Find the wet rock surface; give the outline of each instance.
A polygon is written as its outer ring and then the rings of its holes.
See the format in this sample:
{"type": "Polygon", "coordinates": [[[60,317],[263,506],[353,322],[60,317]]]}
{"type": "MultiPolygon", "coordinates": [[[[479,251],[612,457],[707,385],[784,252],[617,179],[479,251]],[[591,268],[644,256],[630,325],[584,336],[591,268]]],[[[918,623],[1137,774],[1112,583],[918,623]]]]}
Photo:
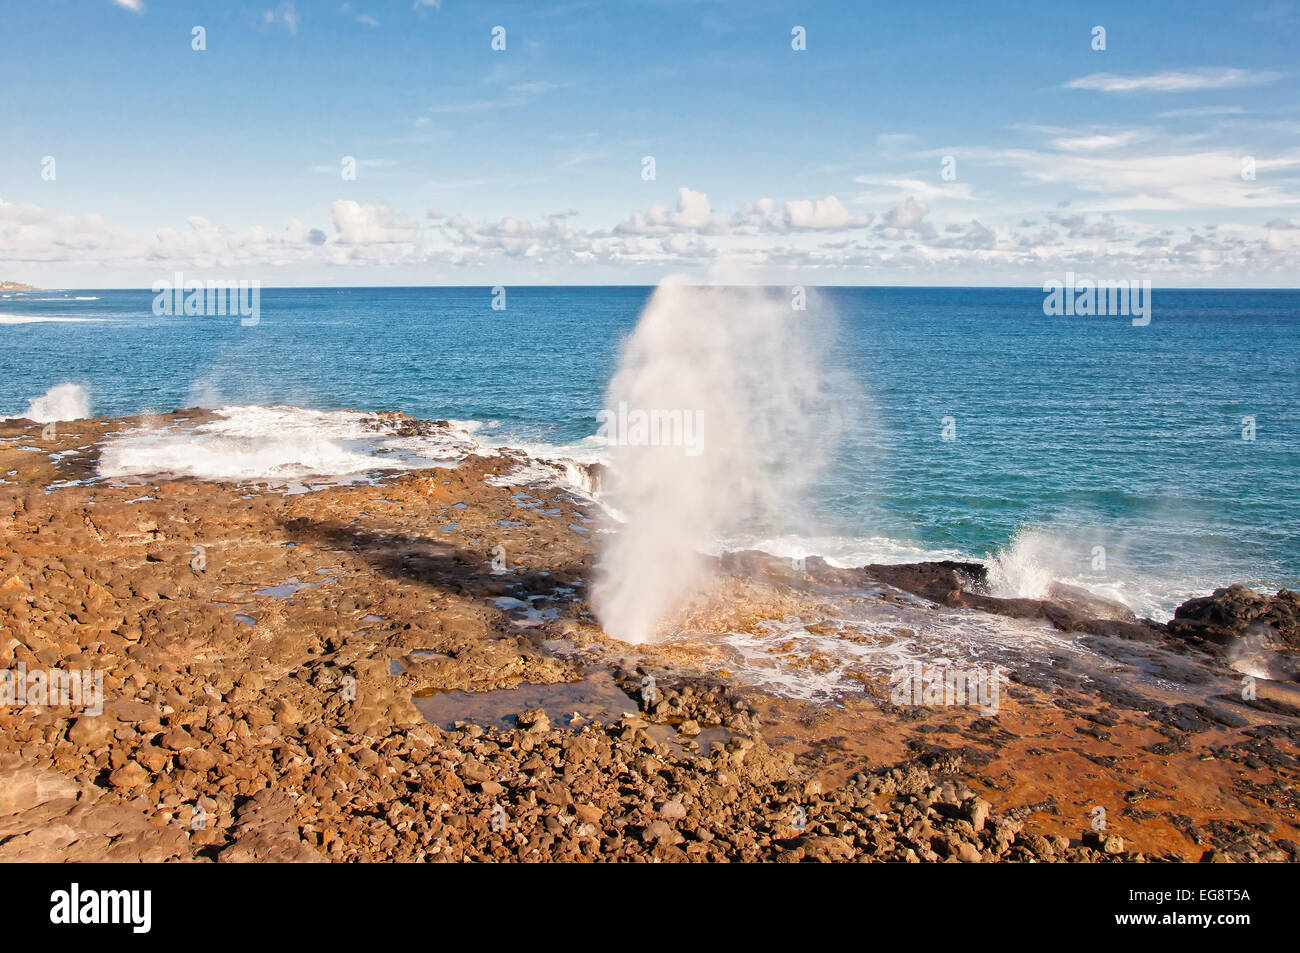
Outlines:
{"type": "Polygon", "coordinates": [[[1152,620],[1138,619],[1123,605],[1098,597],[1078,588],[1057,583],[1050,588],[1048,599],[1006,598],[988,595],[987,568],[977,563],[938,561],[924,563],[892,565],[869,565],[859,570],[866,576],[949,607],[964,607],[1023,620],[1043,620],[1066,632],[1079,632],[1148,641],[1156,639],[1165,633],[1165,626],[1152,620]]]}
{"type": "MultiPolygon", "coordinates": [[[[108,435],[133,427],[204,419],[198,410],[156,418],[68,422],[49,440],[30,422],[0,422],[0,670],[99,672],[104,706],[15,704],[0,707],[0,859],[222,861],[694,860],[980,862],[988,861],[1296,860],[1300,698],[1272,682],[1239,692],[1224,654],[1202,648],[1266,622],[1292,645],[1294,595],[1254,599],[1230,589],[1179,614],[1168,633],[1083,593],[1060,591],[1050,600],[998,600],[982,593],[982,566],[956,563],[840,570],[813,559],[799,580],[763,554],[732,554],[720,562],[729,584],[755,599],[726,609],[728,625],[776,618],[808,602],[811,589],[877,588],[884,604],[910,593],[935,613],[950,607],[1045,621],[1106,661],[1086,668],[1075,654],[1048,652],[1009,675],[999,710],[894,704],[888,687],[865,678],[857,695],[819,704],[757,692],[675,646],[627,647],[604,638],[585,604],[592,543],[574,528],[595,519],[592,504],[557,483],[510,485],[515,455],[468,456],[460,465],[291,495],[254,486],[167,479],[119,487],[95,480],[96,449],[108,435]],[[521,686],[571,686],[600,675],[623,693],[603,716],[521,704],[502,718],[429,723],[416,705],[420,697],[457,692],[490,706],[521,686]]],[[[440,424],[384,415],[384,426],[423,435],[440,424]]]]}
{"type": "Polygon", "coordinates": [[[1173,637],[1234,660],[1272,656],[1269,664],[1258,664],[1262,674],[1296,680],[1300,677],[1300,595],[1284,589],[1274,595],[1260,594],[1242,584],[1216,589],[1211,595],[1189,600],[1178,607],[1168,627],[1173,637]]]}

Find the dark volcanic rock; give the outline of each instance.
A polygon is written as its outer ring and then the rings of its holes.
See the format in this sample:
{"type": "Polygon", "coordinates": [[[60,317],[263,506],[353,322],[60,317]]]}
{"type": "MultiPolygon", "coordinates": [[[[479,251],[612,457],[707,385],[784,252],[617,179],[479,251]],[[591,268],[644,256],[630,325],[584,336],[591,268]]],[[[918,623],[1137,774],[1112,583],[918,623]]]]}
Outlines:
{"type": "Polygon", "coordinates": [[[1226,646],[1249,631],[1271,635],[1279,648],[1300,649],[1300,596],[1283,588],[1274,596],[1262,595],[1243,585],[1237,584],[1215,590],[1212,595],[1188,600],[1176,609],[1174,618],[1169,624],[1170,633],[1184,639],[1226,646]]]}
{"type": "Polygon", "coordinates": [[[1003,598],[987,594],[987,570],[982,564],[952,561],[935,561],[909,564],[865,566],[862,571],[879,581],[938,603],[955,608],[965,607],[1014,618],[1046,621],[1062,631],[1078,631],[1098,635],[1149,641],[1164,635],[1164,626],[1146,619],[1137,619],[1127,607],[1072,586],[1056,583],[1049,588],[1049,599],[1003,598]]]}
{"type": "Polygon", "coordinates": [[[941,604],[958,606],[963,604],[962,596],[970,591],[984,590],[987,585],[987,568],[980,563],[945,560],[919,563],[888,565],[870,565],[863,568],[874,578],[887,584],[941,604]]]}

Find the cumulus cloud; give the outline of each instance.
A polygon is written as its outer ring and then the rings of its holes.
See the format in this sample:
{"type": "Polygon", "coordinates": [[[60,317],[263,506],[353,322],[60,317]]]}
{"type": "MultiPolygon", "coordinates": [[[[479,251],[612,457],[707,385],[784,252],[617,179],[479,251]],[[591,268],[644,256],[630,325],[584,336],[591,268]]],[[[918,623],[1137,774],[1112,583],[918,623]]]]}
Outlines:
{"type": "Polygon", "coordinates": [[[553,267],[568,275],[593,267],[650,277],[667,269],[706,268],[720,262],[752,271],[758,281],[783,273],[841,280],[867,269],[899,279],[961,274],[983,280],[996,276],[1012,283],[1053,271],[1135,273],[1208,283],[1287,283],[1300,267],[1300,231],[1293,218],[1260,216],[1252,225],[1157,227],[1117,211],[1039,207],[1028,216],[1018,211],[1005,222],[979,215],[950,216],[951,210],[909,195],[876,217],[852,214],[838,198],[775,200],[767,197],[749,202],[728,219],[716,210],[703,192],[682,189],[675,207],[656,205],[615,227],[575,227],[576,212],[565,209],[535,220],[510,215],[486,221],[430,208],[421,222],[390,206],[339,199],[328,209],[330,230],[294,219],[282,225],[235,229],[196,215],[144,237],[93,214],[71,215],[29,204],[0,203],[0,261],[65,264],[66,274],[84,274],[88,267],[111,264],[117,272],[215,269],[272,281],[268,269],[287,267],[326,280],[334,268],[415,266],[435,274],[463,272],[470,281],[511,279],[515,274],[546,275],[553,267]]]}
{"type": "Polygon", "coordinates": [[[537,261],[580,260],[585,252],[590,251],[590,242],[586,237],[569,229],[566,214],[557,213],[548,217],[545,223],[537,224],[509,216],[494,222],[475,222],[463,216],[439,217],[445,219],[444,234],[456,245],[465,246],[478,253],[480,259],[495,253],[512,258],[522,258],[537,261]]]}
{"type": "Polygon", "coordinates": [[[112,0],[115,5],[135,13],[140,14],[144,12],[144,5],[142,0],[112,0]]]}
{"type": "Polygon", "coordinates": [[[655,203],[643,212],[636,212],[614,229],[617,233],[638,235],[653,234],[665,234],[675,230],[694,230],[720,234],[727,230],[728,220],[726,216],[713,211],[705,193],[682,187],[678,189],[678,200],[675,210],[663,203],[655,203]]]}
{"type": "Polygon", "coordinates": [[[904,231],[919,230],[923,224],[924,217],[929,210],[927,205],[913,197],[908,196],[903,202],[889,210],[882,219],[881,224],[884,228],[904,231]]]}
{"type": "Polygon", "coordinates": [[[833,195],[818,199],[795,199],[779,203],[767,197],[744,203],[739,210],[728,217],[712,209],[703,193],[682,188],[676,212],[661,204],[652,205],[646,212],[635,213],[614,229],[617,234],[661,234],[675,230],[693,231],[705,235],[756,234],[784,234],[796,231],[825,231],[864,227],[872,222],[872,214],[854,215],[847,209],[839,198],[833,195]]]}
{"type": "Polygon", "coordinates": [[[870,224],[871,216],[852,216],[839,199],[832,195],[818,200],[795,200],[786,202],[784,216],[786,225],[793,229],[836,229],[870,224]]]}
{"type": "Polygon", "coordinates": [[[71,215],[43,208],[32,203],[13,204],[0,200],[0,260],[23,261],[68,261],[82,255],[111,259],[124,259],[143,254],[141,239],[127,230],[113,226],[97,214],[71,215]]]}
{"type": "Polygon", "coordinates": [[[1119,236],[1119,229],[1113,217],[1108,215],[1090,220],[1086,215],[1060,216],[1049,213],[1048,220],[1064,229],[1068,238],[1094,238],[1113,239],[1119,236]]]}
{"type": "Polygon", "coordinates": [[[331,210],[331,219],[341,243],[351,245],[406,243],[414,242],[419,236],[419,223],[402,217],[387,205],[361,205],[354,200],[341,200],[334,201],[331,210]]]}

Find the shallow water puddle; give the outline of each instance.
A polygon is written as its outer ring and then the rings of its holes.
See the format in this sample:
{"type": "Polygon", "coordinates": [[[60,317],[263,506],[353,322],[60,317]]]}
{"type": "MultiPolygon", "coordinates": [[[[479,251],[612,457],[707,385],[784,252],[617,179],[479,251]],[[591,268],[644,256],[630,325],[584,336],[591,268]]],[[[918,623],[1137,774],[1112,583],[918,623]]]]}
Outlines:
{"type": "Polygon", "coordinates": [[[647,727],[647,733],[654,741],[663,744],[680,753],[697,753],[709,755],[714,744],[725,745],[734,736],[733,732],[721,726],[713,726],[702,728],[698,734],[691,736],[680,734],[675,725],[671,724],[652,724],[647,727]]]}
{"type": "Polygon", "coordinates": [[[535,601],[550,599],[551,595],[536,595],[528,597],[527,601],[508,596],[492,597],[485,600],[503,612],[511,613],[510,620],[513,625],[524,627],[535,627],[558,616],[558,608],[537,608],[531,604],[535,601]]]}
{"type": "Polygon", "coordinates": [[[626,715],[636,715],[638,702],[622,690],[608,670],[601,670],[575,682],[561,682],[548,685],[522,684],[516,688],[479,692],[453,691],[434,689],[419,692],[412,698],[415,706],[427,720],[443,729],[452,729],[457,721],[508,729],[513,728],[518,712],[541,707],[554,727],[578,727],[592,721],[614,723],[626,715]]]}
{"type": "MultiPolygon", "coordinates": [[[[637,700],[625,692],[618,684],[610,670],[603,669],[590,673],[580,681],[555,683],[549,685],[523,684],[515,688],[480,692],[452,691],[433,689],[416,693],[412,701],[426,720],[445,730],[452,730],[458,722],[512,730],[518,712],[541,707],[554,728],[579,728],[594,722],[612,724],[628,716],[642,717],[637,700]]],[[[733,733],[719,726],[704,727],[693,737],[681,734],[677,723],[650,724],[646,730],[654,740],[682,754],[701,752],[707,754],[714,742],[725,744],[733,733]]]]}
{"type": "Polygon", "coordinates": [[[297,577],[290,577],[278,585],[265,587],[254,591],[253,596],[265,596],[279,599],[283,599],[293,595],[301,590],[325,584],[329,580],[313,583],[301,583],[297,577]]]}

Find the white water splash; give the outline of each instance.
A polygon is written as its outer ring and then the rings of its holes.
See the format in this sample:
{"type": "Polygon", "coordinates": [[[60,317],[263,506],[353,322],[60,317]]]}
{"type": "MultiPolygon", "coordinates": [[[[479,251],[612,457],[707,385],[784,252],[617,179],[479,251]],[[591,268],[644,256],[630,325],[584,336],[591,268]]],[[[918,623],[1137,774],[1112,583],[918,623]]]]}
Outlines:
{"type": "Polygon", "coordinates": [[[63,383],[52,387],[42,396],[31,400],[27,409],[21,416],[39,423],[44,423],[84,419],[90,417],[90,395],[88,389],[83,386],[72,383],[63,383]]]}
{"type": "Polygon", "coordinates": [[[655,291],[623,349],[620,366],[608,389],[606,407],[611,411],[678,413],[699,427],[680,441],[638,439],[631,429],[619,432],[606,450],[609,465],[602,498],[625,519],[606,536],[592,591],[593,607],[608,635],[634,644],[652,639],[659,624],[708,581],[704,553],[723,535],[754,526],[780,524],[799,503],[839,432],[837,406],[831,401],[813,323],[828,320],[823,306],[796,312],[787,293],[752,288],[691,286],[680,280],[668,280],[655,291]]]}

